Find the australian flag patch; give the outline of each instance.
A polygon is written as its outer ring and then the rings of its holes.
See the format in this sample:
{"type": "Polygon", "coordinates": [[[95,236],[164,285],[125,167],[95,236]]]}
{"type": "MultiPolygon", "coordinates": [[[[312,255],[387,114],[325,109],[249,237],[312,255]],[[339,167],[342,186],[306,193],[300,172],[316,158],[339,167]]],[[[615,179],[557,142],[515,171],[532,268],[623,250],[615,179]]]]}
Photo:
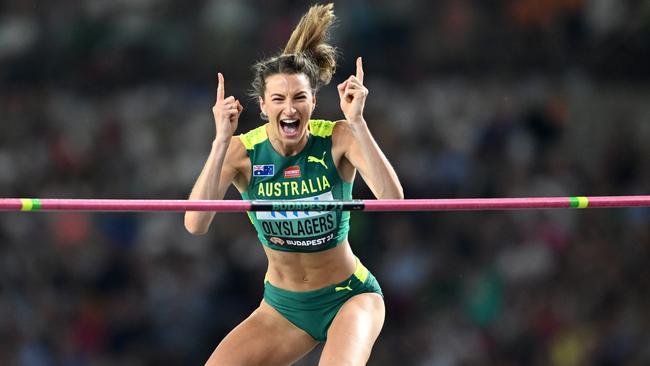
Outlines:
{"type": "Polygon", "coordinates": [[[258,177],[273,176],[274,174],[274,164],[269,164],[265,165],[254,165],[253,168],[253,176],[258,177]]]}

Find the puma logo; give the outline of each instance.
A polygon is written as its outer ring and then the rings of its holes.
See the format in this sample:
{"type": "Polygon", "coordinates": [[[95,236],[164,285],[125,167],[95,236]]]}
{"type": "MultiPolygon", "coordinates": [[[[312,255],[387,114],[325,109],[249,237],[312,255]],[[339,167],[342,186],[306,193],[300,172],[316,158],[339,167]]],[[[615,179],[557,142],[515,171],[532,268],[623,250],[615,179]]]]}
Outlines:
{"type": "Polygon", "coordinates": [[[318,163],[324,166],[326,170],[329,167],[325,164],[324,159],[326,152],[324,151],[321,159],[310,155],[307,159],[307,162],[311,162],[318,163]]]}
{"type": "Polygon", "coordinates": [[[350,291],[354,290],[350,287],[351,281],[350,279],[347,285],[348,286],[340,287],[335,287],[335,292],[343,291],[345,290],[350,291]]]}

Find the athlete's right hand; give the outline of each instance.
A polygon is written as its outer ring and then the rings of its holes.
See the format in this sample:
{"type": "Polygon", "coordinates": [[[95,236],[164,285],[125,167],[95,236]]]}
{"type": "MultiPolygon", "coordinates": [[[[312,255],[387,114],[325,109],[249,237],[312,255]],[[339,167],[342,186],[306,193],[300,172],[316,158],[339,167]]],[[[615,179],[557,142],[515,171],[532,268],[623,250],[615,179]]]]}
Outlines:
{"type": "Polygon", "coordinates": [[[243,109],[243,108],[239,101],[232,96],[224,98],[224,79],[222,74],[218,72],[218,82],[216,102],[212,109],[215,122],[217,139],[219,142],[228,143],[236,130],[238,122],[238,119],[243,109]]]}

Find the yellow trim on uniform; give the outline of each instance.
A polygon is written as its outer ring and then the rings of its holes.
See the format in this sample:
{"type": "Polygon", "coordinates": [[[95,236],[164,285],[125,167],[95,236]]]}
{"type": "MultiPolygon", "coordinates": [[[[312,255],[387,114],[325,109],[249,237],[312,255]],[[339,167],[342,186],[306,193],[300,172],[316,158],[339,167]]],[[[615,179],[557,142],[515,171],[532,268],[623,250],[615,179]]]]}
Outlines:
{"type": "Polygon", "coordinates": [[[254,146],[264,141],[268,138],[266,131],[265,124],[256,128],[245,133],[240,135],[240,139],[244,145],[247,150],[253,150],[254,146]]]}
{"type": "Polygon", "coordinates": [[[320,137],[328,137],[332,135],[334,127],[336,124],[336,122],[325,120],[309,120],[309,128],[312,135],[320,137]]]}
{"type": "Polygon", "coordinates": [[[364,284],[366,280],[369,272],[367,268],[362,264],[358,258],[356,258],[356,268],[354,274],[354,276],[358,278],[364,284]]]}
{"type": "Polygon", "coordinates": [[[20,199],[20,200],[22,204],[21,211],[31,211],[33,208],[33,200],[31,199],[20,199]]]}
{"type": "MultiPolygon", "coordinates": [[[[368,269],[362,264],[358,258],[359,257],[355,257],[356,261],[355,271],[353,274],[360,282],[365,283],[368,277],[369,273],[368,269]]],[[[268,283],[268,272],[266,272],[264,278],[264,283],[268,283]]],[[[340,291],[341,289],[337,290],[335,291],[340,291]]],[[[348,285],[349,287],[349,282],[348,285]]]]}

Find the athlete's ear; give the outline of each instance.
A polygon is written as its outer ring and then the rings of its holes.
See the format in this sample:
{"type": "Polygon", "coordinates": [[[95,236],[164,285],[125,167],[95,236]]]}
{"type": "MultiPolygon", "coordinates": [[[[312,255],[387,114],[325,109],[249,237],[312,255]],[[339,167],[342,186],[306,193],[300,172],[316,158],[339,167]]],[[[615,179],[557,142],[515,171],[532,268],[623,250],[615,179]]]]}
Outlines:
{"type": "Polygon", "coordinates": [[[312,96],[312,108],[311,112],[313,112],[315,110],[316,104],[316,96],[314,93],[312,96]]]}
{"type": "Polygon", "coordinates": [[[260,109],[262,113],[267,114],[265,108],[266,110],[265,105],[263,97],[261,97],[260,95],[259,100],[260,109]]]}

